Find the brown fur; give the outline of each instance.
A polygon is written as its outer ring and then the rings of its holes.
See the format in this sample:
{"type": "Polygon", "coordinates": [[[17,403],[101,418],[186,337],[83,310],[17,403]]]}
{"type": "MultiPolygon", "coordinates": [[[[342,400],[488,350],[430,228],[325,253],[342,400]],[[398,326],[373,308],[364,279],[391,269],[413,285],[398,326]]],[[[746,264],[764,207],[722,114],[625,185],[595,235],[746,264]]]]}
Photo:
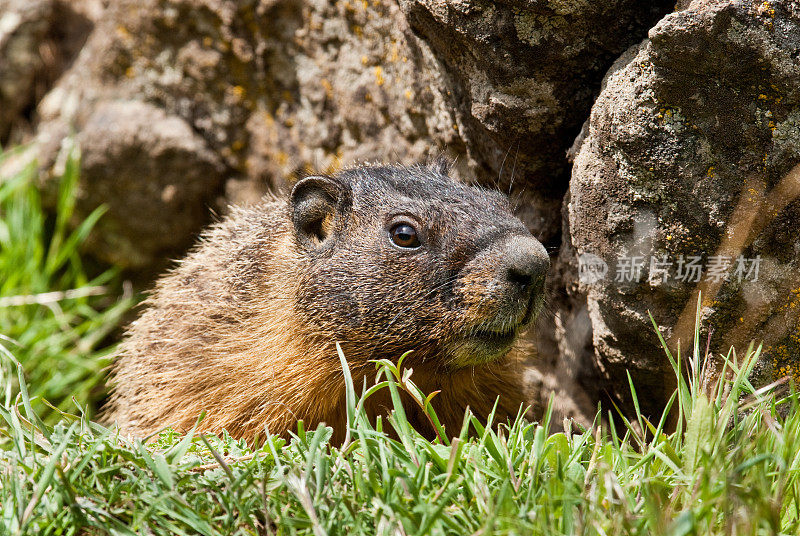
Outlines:
{"type": "MultiPolygon", "coordinates": [[[[538,296],[525,307],[510,290],[497,291],[497,275],[504,253],[491,240],[476,252],[475,238],[502,228],[521,236],[527,234],[500,195],[456,184],[435,170],[419,166],[410,168],[358,168],[331,179],[342,188],[322,220],[326,246],[300,239],[295,219],[302,191],[287,199],[269,200],[255,207],[234,209],[228,218],[208,229],[195,249],[157,284],[140,318],[131,325],[112,372],[112,394],[103,418],[117,422],[122,430],[142,437],[168,425],[184,432],[193,426],[202,410],[208,412],[199,430],[217,432],[224,428],[234,437],[250,438],[268,431],[286,435],[300,418],[311,428],[323,421],[334,428],[334,443],[343,440],[345,427],[344,380],[334,343],[341,342],[357,389],[375,381],[375,366],[370,359],[397,359],[405,350],[414,350],[405,363],[414,369],[412,380],[426,392],[441,391],[433,403],[449,434],[458,434],[466,406],[485,419],[500,394],[498,417],[513,417],[527,400],[521,382],[521,343],[496,354],[476,351],[464,334],[479,327],[523,330],[530,322],[532,312],[541,302],[538,296]],[[396,199],[406,199],[417,215],[436,214],[424,223],[426,247],[446,241],[436,259],[421,256],[429,253],[394,251],[382,230],[382,212],[396,199]]],[[[366,406],[371,415],[386,413],[390,403],[387,392],[379,392],[366,406]]],[[[432,432],[423,415],[410,403],[406,409],[412,423],[429,436],[432,432]]]]}

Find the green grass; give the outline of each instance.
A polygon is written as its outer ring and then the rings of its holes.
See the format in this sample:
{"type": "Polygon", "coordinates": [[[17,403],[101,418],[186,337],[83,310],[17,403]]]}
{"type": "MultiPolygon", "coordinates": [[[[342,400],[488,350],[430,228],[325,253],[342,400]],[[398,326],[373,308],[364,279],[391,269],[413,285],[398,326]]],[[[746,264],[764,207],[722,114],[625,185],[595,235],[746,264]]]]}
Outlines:
{"type": "Polygon", "coordinates": [[[797,534],[800,529],[800,420],[798,396],[754,389],[747,379],[760,350],[751,348],[744,356],[726,355],[723,374],[712,374],[697,343],[688,359],[667,353],[679,382],[672,402],[673,428],[666,432],[667,412],[656,423],[637,414],[633,421],[606,419],[587,431],[566,422],[566,433],[552,433],[549,415],[540,424],[522,421],[494,426],[467,415],[457,439],[425,440],[410,427],[398,403],[389,419],[369,422],[361,406],[376,389],[389,389],[395,402],[404,390],[426,407],[426,397],[410,382],[400,363],[378,362],[380,383],[368,391],[347,381],[348,438],[343,446],[329,445],[330,429],[305,430],[301,424],[289,442],[269,435],[262,447],[253,449],[226,436],[179,435],[166,429],[151,444],[126,438],[89,420],[110,349],[102,345],[130,302],[113,298],[118,276],[112,271],[89,279],[76,249],[92,224],[67,232],[76,175],[73,161],[62,184],[59,217],[51,222],[43,213],[30,169],[0,184],[0,299],[105,286],[108,296],[68,298],[44,305],[7,305],[0,308],[0,331],[4,336],[0,360],[0,535],[189,534],[330,534],[533,534],[552,535],[567,534],[797,534]],[[42,400],[49,397],[62,411],[51,410],[42,400]]]}
{"type": "MultiPolygon", "coordinates": [[[[35,409],[51,424],[59,415],[44,405],[44,399],[62,411],[75,410],[72,397],[92,410],[103,391],[103,368],[108,365],[111,348],[108,343],[109,334],[118,328],[122,316],[133,304],[132,298],[119,298],[119,278],[116,270],[106,270],[92,277],[88,276],[78,249],[102,213],[100,208],[90,215],[72,232],[68,227],[74,211],[78,168],[75,156],[66,160],[65,173],[59,183],[56,217],[48,217],[35,184],[38,172],[33,162],[12,176],[0,177],[0,336],[0,352],[11,350],[25,368],[35,409]]],[[[0,164],[21,156],[18,150],[0,155],[0,164]]]]}
{"type": "MultiPolygon", "coordinates": [[[[330,430],[322,426],[312,431],[299,430],[289,443],[269,435],[264,447],[254,450],[228,437],[180,436],[165,430],[152,445],[130,440],[75,415],[51,427],[39,422],[24,391],[12,405],[0,407],[0,415],[8,424],[0,474],[0,525],[10,534],[474,534],[797,534],[799,526],[800,415],[795,395],[779,402],[752,392],[745,375],[759,352],[750,352],[738,368],[729,360],[731,375],[704,390],[699,387],[708,379],[697,374],[682,384],[676,402],[685,418],[672,434],[640,417],[641,425],[631,423],[618,432],[612,427],[547,434],[548,422],[533,425],[522,420],[494,429],[469,416],[457,440],[429,442],[410,428],[399,405],[387,422],[369,423],[351,385],[348,391],[349,439],[341,448],[329,445],[330,430]],[[381,431],[384,425],[394,430],[394,438],[381,431]],[[788,417],[781,417],[780,405],[789,410],[788,417]]],[[[414,390],[393,363],[380,362],[383,388],[414,390]]]]}

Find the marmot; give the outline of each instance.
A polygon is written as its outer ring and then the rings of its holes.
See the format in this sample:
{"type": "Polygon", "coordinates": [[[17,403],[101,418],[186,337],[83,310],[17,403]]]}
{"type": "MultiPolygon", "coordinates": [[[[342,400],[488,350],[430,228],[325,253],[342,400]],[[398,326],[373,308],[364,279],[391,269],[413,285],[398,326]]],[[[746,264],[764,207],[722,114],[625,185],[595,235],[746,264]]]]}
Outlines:
{"type": "MultiPolygon", "coordinates": [[[[301,418],[309,429],[323,421],[334,428],[333,442],[343,441],[346,424],[344,377],[334,343],[340,342],[359,393],[365,380],[373,382],[377,369],[370,359],[397,359],[410,349],[405,365],[413,369],[412,379],[424,392],[441,391],[432,402],[448,434],[459,434],[465,408],[486,419],[499,394],[498,418],[514,417],[524,401],[519,336],[542,306],[544,278],[550,261],[545,249],[513,213],[505,194],[460,183],[447,176],[446,163],[429,165],[356,167],[330,176],[309,176],[298,181],[288,195],[246,208],[234,208],[228,217],[205,231],[196,247],[157,283],[142,315],[130,326],[112,368],[111,393],[103,418],[140,437],[170,425],[183,432],[193,426],[202,410],[208,412],[199,429],[249,438],[269,432],[286,435],[301,418]]],[[[408,404],[407,417],[423,434],[433,434],[425,418],[414,405],[408,404]]],[[[391,405],[387,392],[372,397],[367,409],[372,415],[386,412],[391,405]]]]}

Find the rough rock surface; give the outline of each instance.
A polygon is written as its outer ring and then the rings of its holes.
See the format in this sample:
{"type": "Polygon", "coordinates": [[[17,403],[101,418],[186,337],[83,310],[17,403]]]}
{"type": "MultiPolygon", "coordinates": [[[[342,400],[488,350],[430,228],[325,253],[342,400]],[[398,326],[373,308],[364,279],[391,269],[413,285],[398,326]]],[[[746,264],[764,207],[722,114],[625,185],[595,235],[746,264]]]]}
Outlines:
{"type": "Polygon", "coordinates": [[[100,21],[76,62],[38,107],[42,120],[38,133],[44,163],[54,162],[64,136],[76,130],[84,157],[84,210],[101,201],[110,205],[109,221],[96,242],[95,252],[124,266],[142,268],[179,251],[192,230],[200,226],[197,211],[217,202],[253,200],[269,186],[280,187],[286,178],[309,169],[322,170],[361,161],[411,161],[443,153],[456,158],[460,176],[510,190],[519,198],[520,213],[543,242],[556,246],[560,235],[559,206],[570,175],[564,154],[584,120],[606,68],[622,50],[641,39],[647,29],[671,7],[671,3],[618,0],[604,3],[549,1],[535,2],[336,0],[114,0],[100,21]],[[165,115],[150,125],[145,120],[118,130],[106,128],[102,137],[88,132],[100,107],[108,115],[110,103],[137,102],[163,110],[165,115]],[[162,121],[182,121],[195,135],[169,159],[153,159],[143,148],[163,147],[162,121]],[[164,225],[149,216],[155,211],[165,212],[163,189],[168,185],[188,210],[185,222],[178,211],[169,215],[173,233],[164,233],[164,225]],[[149,194],[153,210],[141,212],[141,221],[126,223],[136,212],[124,211],[119,197],[136,190],[138,206],[146,206],[149,194]],[[207,167],[180,178],[196,160],[207,167]]]}
{"type": "Polygon", "coordinates": [[[800,372],[800,198],[800,75],[800,7],[793,2],[693,1],[685,10],[668,15],[650,31],[649,40],[628,53],[609,77],[593,109],[587,136],[575,162],[570,190],[569,215],[570,240],[561,257],[574,279],[582,276],[579,288],[572,287],[572,307],[564,319],[590,318],[591,330],[566,345],[585,357],[588,350],[599,374],[606,379],[610,396],[625,400],[628,394],[626,369],[630,369],[645,411],[656,411],[671,391],[669,366],[648,317],[649,311],[673,350],[680,342],[685,354],[693,336],[697,293],[702,290],[701,323],[711,327],[710,349],[719,352],[734,344],[741,352],[751,340],[766,342],[760,366],[761,382],[800,372]],[[642,264],[638,281],[630,267],[642,264]],[[602,261],[609,267],[602,277],[602,261]],[[691,262],[703,272],[692,271],[691,262]]]}

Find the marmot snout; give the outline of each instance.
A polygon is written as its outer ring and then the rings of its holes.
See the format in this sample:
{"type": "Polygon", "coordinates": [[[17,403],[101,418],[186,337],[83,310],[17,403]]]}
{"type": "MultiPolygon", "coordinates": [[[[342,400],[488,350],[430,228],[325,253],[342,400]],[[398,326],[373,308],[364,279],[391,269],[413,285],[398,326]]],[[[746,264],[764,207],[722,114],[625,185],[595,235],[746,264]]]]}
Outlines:
{"type": "MultiPolygon", "coordinates": [[[[441,390],[433,405],[450,433],[458,433],[466,406],[484,418],[500,394],[499,417],[514,416],[525,399],[521,381],[519,337],[542,306],[544,279],[549,263],[545,249],[513,215],[506,197],[496,192],[459,184],[437,167],[371,166],[301,179],[286,198],[232,211],[231,215],[205,232],[198,246],[176,268],[158,282],[143,314],[130,328],[114,366],[112,395],[104,417],[117,421],[123,430],[144,436],[168,424],[182,430],[192,427],[202,409],[208,413],[200,428],[249,438],[268,431],[284,434],[301,418],[309,428],[322,421],[334,427],[334,442],[344,437],[344,380],[334,344],[340,341],[358,389],[365,380],[372,382],[376,370],[370,359],[395,359],[411,349],[405,364],[415,370],[412,379],[426,392],[441,390]]],[[[373,414],[383,413],[390,404],[384,394],[377,394],[366,407],[373,414]]],[[[430,432],[423,416],[410,405],[408,418],[424,432],[430,432]]]]}

